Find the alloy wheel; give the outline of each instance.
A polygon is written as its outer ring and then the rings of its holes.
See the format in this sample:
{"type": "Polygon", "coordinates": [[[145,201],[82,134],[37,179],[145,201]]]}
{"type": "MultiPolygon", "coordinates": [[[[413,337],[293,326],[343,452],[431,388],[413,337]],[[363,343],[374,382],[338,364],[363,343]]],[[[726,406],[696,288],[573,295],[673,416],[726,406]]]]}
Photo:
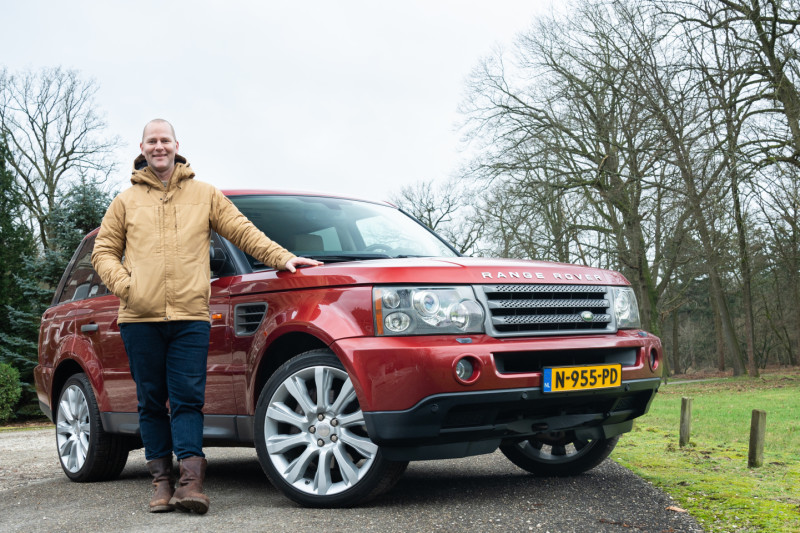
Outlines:
{"type": "Polygon", "coordinates": [[[77,473],[83,466],[89,451],[90,433],[90,414],[88,402],[84,393],[77,385],[70,385],[62,392],[59,402],[57,414],[56,431],[58,451],[63,467],[70,472],[77,473]]]}
{"type": "Polygon", "coordinates": [[[356,485],[369,471],[378,453],[378,447],[368,438],[363,415],[350,379],[344,370],[327,366],[313,366],[298,371],[282,382],[270,399],[264,426],[266,449],[275,469],[287,484],[302,492],[320,496],[336,494],[356,485]]]}

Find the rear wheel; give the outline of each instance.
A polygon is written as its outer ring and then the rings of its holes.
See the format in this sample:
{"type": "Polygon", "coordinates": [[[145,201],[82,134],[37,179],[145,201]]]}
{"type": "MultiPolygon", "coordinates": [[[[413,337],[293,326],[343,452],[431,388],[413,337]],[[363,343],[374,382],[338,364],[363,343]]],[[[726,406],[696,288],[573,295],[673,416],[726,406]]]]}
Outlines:
{"type": "Polygon", "coordinates": [[[501,446],[500,450],[511,462],[534,475],[544,477],[577,475],[597,466],[610,455],[617,443],[619,435],[608,439],[602,437],[596,438],[586,438],[578,437],[574,431],[568,432],[557,432],[537,435],[529,439],[501,446]]]}
{"type": "Polygon", "coordinates": [[[127,461],[129,449],[123,437],[106,433],[103,429],[95,396],[87,376],[83,372],[72,376],[66,381],[59,396],[56,414],[56,443],[61,466],[67,476],[74,481],[82,482],[106,480],[116,478],[123,469],[127,461]]]}
{"type": "Polygon", "coordinates": [[[392,462],[384,459],[379,447],[371,441],[367,433],[363,415],[350,379],[337,357],[327,349],[310,351],[293,358],[276,371],[265,385],[256,407],[255,443],[261,465],[273,485],[295,502],[308,507],[346,507],[362,503],[390,489],[406,468],[408,462],[392,462]]]}

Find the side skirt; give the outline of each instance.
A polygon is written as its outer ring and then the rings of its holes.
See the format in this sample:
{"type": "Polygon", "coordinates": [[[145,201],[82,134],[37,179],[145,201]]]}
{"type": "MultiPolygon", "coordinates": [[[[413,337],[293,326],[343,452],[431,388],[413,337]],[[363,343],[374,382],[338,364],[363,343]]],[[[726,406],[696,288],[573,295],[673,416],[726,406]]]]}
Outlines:
{"type": "MultiPolygon", "coordinates": [[[[204,415],[204,445],[213,446],[252,446],[254,441],[253,432],[253,417],[249,416],[227,415],[204,415]]],[[[113,434],[140,437],[138,413],[124,412],[103,412],[101,416],[104,431],[113,434]]]]}

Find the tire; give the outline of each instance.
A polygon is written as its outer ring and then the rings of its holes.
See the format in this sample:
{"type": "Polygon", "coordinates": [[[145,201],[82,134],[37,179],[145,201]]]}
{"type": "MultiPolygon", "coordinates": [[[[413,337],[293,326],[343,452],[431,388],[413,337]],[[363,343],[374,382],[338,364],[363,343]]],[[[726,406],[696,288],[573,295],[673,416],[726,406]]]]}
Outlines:
{"type": "Polygon", "coordinates": [[[379,447],[369,439],[362,412],[350,379],[337,357],[328,349],[310,351],[297,356],[280,367],[265,384],[256,407],[255,443],[260,463],[271,483],[288,498],[303,506],[325,508],[348,507],[363,503],[390,489],[403,473],[408,463],[385,460],[379,447]]]}
{"type": "Polygon", "coordinates": [[[77,482],[87,482],[113,479],[119,476],[127,461],[129,449],[123,437],[109,434],[103,430],[96,399],[87,375],[80,373],[72,376],[66,381],[59,395],[56,413],[56,442],[59,459],[63,470],[70,479],[77,482]]]}
{"type": "Polygon", "coordinates": [[[574,476],[589,470],[597,466],[609,456],[619,439],[619,435],[608,439],[604,438],[586,439],[578,438],[574,431],[538,435],[526,440],[500,446],[500,450],[512,463],[536,476],[545,477],[555,477],[574,476]]]}

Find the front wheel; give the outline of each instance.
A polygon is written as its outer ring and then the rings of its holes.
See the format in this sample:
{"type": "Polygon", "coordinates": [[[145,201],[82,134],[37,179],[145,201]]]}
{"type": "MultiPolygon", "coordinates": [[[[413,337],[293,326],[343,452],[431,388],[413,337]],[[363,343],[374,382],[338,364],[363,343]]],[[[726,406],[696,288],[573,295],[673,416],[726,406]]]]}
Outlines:
{"type": "Polygon", "coordinates": [[[609,438],[581,438],[574,431],[540,434],[525,440],[509,444],[501,445],[500,450],[511,462],[534,475],[543,477],[564,476],[573,476],[589,470],[597,466],[611,454],[620,436],[609,438]]]}
{"type": "Polygon", "coordinates": [[[90,382],[85,374],[80,373],[72,376],[66,381],[59,395],[56,416],[56,443],[61,466],[67,476],[73,481],[84,482],[114,479],[121,473],[127,461],[129,450],[123,437],[107,433],[103,430],[98,406],[90,382]]]}
{"type": "Polygon", "coordinates": [[[371,441],[367,433],[364,418],[351,381],[342,364],[330,350],[312,350],[295,357],[278,369],[265,384],[256,408],[255,443],[260,463],[271,483],[293,501],[308,507],[347,507],[362,503],[390,489],[406,468],[408,462],[392,462],[384,459],[379,447],[371,441]]]}

